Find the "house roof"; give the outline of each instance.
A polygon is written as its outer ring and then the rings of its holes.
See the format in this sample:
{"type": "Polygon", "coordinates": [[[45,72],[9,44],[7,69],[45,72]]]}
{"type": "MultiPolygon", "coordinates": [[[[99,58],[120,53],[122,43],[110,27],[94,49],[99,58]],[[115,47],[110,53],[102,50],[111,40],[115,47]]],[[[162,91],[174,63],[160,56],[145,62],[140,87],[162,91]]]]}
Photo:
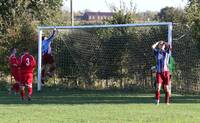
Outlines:
{"type": "Polygon", "coordinates": [[[114,14],[111,12],[85,12],[85,15],[92,16],[112,16],[114,14]]]}

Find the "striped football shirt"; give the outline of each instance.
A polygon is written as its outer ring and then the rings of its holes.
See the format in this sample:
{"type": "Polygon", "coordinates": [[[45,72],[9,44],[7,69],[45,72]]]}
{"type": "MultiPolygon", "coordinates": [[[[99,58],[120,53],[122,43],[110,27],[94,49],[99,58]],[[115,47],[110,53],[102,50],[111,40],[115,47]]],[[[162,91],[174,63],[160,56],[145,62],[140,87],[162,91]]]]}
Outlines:
{"type": "Polygon", "coordinates": [[[171,54],[170,50],[165,50],[167,51],[164,50],[154,49],[154,53],[156,60],[156,72],[159,73],[166,71],[169,71],[168,65],[170,56],[171,56],[171,54]]]}

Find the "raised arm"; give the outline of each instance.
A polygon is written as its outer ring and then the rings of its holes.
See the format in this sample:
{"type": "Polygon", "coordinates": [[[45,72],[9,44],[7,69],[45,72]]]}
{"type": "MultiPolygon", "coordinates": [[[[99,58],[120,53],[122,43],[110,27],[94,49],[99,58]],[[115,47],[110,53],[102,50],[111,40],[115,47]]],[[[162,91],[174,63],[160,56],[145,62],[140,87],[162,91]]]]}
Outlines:
{"type": "Polygon", "coordinates": [[[160,42],[161,41],[157,42],[156,43],[152,45],[152,49],[155,49],[158,45],[160,42]]]}
{"type": "Polygon", "coordinates": [[[51,41],[56,37],[56,36],[58,32],[59,31],[55,28],[53,31],[53,32],[49,38],[46,40],[51,41]]]}
{"type": "Polygon", "coordinates": [[[171,47],[166,41],[165,44],[165,51],[171,55],[171,47]]]}

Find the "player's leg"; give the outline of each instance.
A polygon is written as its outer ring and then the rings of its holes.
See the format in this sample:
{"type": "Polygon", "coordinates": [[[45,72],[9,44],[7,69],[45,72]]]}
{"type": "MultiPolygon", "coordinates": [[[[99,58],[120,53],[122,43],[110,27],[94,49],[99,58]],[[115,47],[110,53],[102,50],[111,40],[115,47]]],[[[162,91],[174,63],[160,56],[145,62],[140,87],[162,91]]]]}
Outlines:
{"type": "Polygon", "coordinates": [[[46,72],[46,65],[43,65],[42,72],[41,80],[42,84],[46,84],[45,83],[44,80],[45,82],[46,72]]]}
{"type": "Polygon", "coordinates": [[[170,74],[170,78],[169,87],[169,94],[171,98],[171,93],[172,95],[171,90],[172,86],[171,84],[172,80],[171,82],[171,76],[170,74]]]}
{"type": "Polygon", "coordinates": [[[19,91],[20,87],[19,82],[15,82],[17,83],[14,83],[12,87],[12,91],[16,94],[20,92],[19,91]]]}
{"type": "Polygon", "coordinates": [[[11,74],[10,87],[8,90],[8,93],[11,94],[12,94],[13,91],[14,93],[14,89],[13,78],[13,73],[11,72],[10,76],[11,74]]]}
{"type": "Polygon", "coordinates": [[[15,95],[16,94],[19,92],[19,79],[17,78],[19,78],[16,74],[12,74],[11,78],[13,76],[14,77],[14,81],[15,81],[13,84],[11,83],[12,84],[10,89],[9,92],[10,95],[13,91],[15,95]]]}
{"type": "Polygon", "coordinates": [[[25,98],[25,83],[20,83],[20,89],[21,93],[20,91],[21,97],[21,99],[24,100],[25,98]]]}
{"type": "Polygon", "coordinates": [[[161,88],[161,83],[157,83],[156,96],[156,104],[159,104],[160,102],[160,94],[161,96],[160,92],[161,88]]]}
{"type": "Polygon", "coordinates": [[[21,99],[24,100],[25,98],[25,86],[27,78],[26,74],[21,74],[20,79],[20,91],[21,99]]]}
{"type": "Polygon", "coordinates": [[[19,74],[15,74],[14,76],[13,74],[15,81],[15,83],[13,85],[13,90],[15,93],[16,95],[19,91],[20,87],[20,82],[19,84],[20,80],[20,75],[19,74]]]}
{"type": "Polygon", "coordinates": [[[33,91],[32,86],[33,77],[33,73],[29,73],[27,76],[27,78],[28,76],[26,85],[28,88],[28,99],[30,102],[32,95],[33,91]]]}
{"type": "Polygon", "coordinates": [[[164,78],[164,83],[165,87],[164,85],[165,89],[165,103],[168,104],[169,104],[170,98],[170,86],[169,88],[170,82],[170,75],[168,71],[165,71],[164,74],[165,80],[164,78]]]}
{"type": "Polygon", "coordinates": [[[42,58],[43,59],[42,62],[43,66],[42,73],[42,77],[41,81],[42,79],[42,83],[44,86],[47,75],[48,77],[52,77],[56,68],[56,64],[55,63],[52,55],[47,53],[43,55],[42,58]]]}
{"type": "Polygon", "coordinates": [[[170,100],[169,102],[170,98],[169,85],[165,85],[165,103],[168,104],[169,104],[170,100]]]}
{"type": "Polygon", "coordinates": [[[56,64],[55,64],[53,56],[50,54],[48,54],[48,58],[49,70],[47,73],[48,76],[51,77],[52,77],[56,68],[56,64]]]}
{"type": "Polygon", "coordinates": [[[163,81],[162,78],[162,73],[157,73],[156,76],[157,87],[156,92],[156,104],[159,104],[160,100],[160,93],[162,82],[163,81]]]}
{"type": "Polygon", "coordinates": [[[33,90],[32,87],[32,83],[30,84],[31,83],[27,84],[28,90],[28,100],[30,101],[32,97],[33,90]]]}
{"type": "Polygon", "coordinates": [[[47,73],[49,77],[52,77],[56,68],[56,64],[55,63],[51,63],[53,64],[50,64],[49,72],[47,73]]]}
{"type": "Polygon", "coordinates": [[[41,81],[43,85],[46,83],[44,82],[45,80],[47,69],[46,71],[48,62],[48,58],[47,54],[43,54],[45,55],[42,55],[42,71],[41,75],[42,73],[41,77],[41,81]]]}

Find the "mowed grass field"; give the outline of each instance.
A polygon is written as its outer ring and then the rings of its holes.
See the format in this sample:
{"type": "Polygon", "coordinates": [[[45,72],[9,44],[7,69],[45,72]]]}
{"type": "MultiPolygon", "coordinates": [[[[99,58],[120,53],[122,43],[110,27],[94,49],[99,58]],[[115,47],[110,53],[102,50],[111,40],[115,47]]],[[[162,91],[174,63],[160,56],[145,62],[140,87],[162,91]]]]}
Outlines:
{"type": "Polygon", "coordinates": [[[160,106],[154,105],[153,94],[139,94],[134,92],[112,91],[96,91],[66,90],[46,89],[41,92],[37,92],[35,91],[33,96],[32,101],[21,101],[18,95],[8,95],[7,92],[0,92],[0,123],[200,123],[200,96],[193,96],[173,95],[172,103],[169,105],[164,104],[164,98],[162,97],[160,106]]]}

